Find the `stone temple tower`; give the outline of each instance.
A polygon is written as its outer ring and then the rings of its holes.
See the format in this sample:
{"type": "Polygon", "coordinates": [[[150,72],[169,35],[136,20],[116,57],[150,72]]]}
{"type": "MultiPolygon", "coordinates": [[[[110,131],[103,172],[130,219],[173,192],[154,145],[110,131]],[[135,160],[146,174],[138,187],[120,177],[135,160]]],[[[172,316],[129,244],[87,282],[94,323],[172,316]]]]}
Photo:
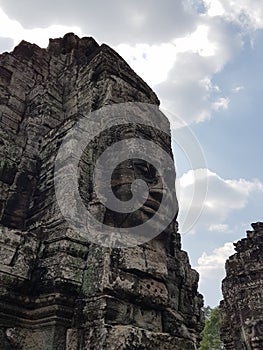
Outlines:
{"type": "MultiPolygon", "coordinates": [[[[23,41],[10,53],[0,55],[0,335],[1,350],[48,350],[155,349],[192,350],[197,349],[203,325],[202,297],[198,292],[198,274],[190,266],[187,254],[182,250],[176,221],[177,203],[174,189],[170,189],[167,207],[174,208],[174,217],[157,237],[129,247],[107,246],[91,241],[81,234],[80,217],[74,217],[74,229],[64,214],[57,197],[63,192],[65,204],[72,194],[70,186],[56,192],[55,183],[70,183],[70,165],[67,159],[57,161],[58,153],[68,133],[82,116],[109,106],[125,103],[138,103],[138,116],[142,111],[145,103],[157,111],[159,102],[153,91],[142,81],[119,55],[106,45],[98,45],[94,39],[86,37],[81,39],[70,33],[59,39],[51,39],[47,50],[23,41]]],[[[112,174],[112,190],[120,201],[128,201],[131,196],[131,185],[135,179],[142,179],[148,184],[149,194],[142,208],[135,211],[130,215],[109,209],[96,196],[93,174],[96,161],[106,148],[118,141],[131,139],[152,140],[172,157],[169,134],[150,126],[145,126],[142,112],[141,123],[136,121],[108,128],[96,136],[83,152],[78,165],[78,182],[80,196],[88,212],[92,212],[102,224],[110,227],[113,233],[120,227],[129,228],[151,218],[158,209],[164,195],[165,184],[150,162],[131,157],[118,165],[112,174]]],[[[112,117],[109,112],[90,121],[88,128],[92,134],[94,122],[98,124],[110,122],[112,117]]],[[[169,128],[167,118],[163,114],[159,124],[169,128]]],[[[174,184],[175,170],[170,167],[169,180],[174,184]]],[[[109,158],[99,174],[108,173],[107,162],[109,158]]],[[[70,139],[67,144],[69,157],[71,153],[70,139]]]]}
{"type": "Polygon", "coordinates": [[[252,350],[259,350],[263,349],[263,223],[259,222],[252,224],[253,231],[247,231],[247,238],[242,239],[235,244],[236,253],[229,258],[226,263],[226,278],[223,280],[222,287],[224,299],[220,304],[220,308],[222,319],[221,335],[226,350],[237,350],[241,349],[252,350]]]}

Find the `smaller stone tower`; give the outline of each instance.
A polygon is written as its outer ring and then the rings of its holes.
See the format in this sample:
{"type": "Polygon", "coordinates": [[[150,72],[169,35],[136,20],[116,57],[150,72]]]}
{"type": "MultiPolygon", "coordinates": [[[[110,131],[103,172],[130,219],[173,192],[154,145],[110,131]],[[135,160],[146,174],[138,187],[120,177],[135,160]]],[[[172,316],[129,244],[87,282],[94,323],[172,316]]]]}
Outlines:
{"type": "Polygon", "coordinates": [[[235,243],[235,248],[237,252],[226,261],[226,277],[223,281],[222,288],[224,299],[220,305],[222,319],[221,336],[226,350],[262,350],[263,348],[263,223],[260,222],[252,224],[253,231],[247,231],[247,237],[235,243]]]}

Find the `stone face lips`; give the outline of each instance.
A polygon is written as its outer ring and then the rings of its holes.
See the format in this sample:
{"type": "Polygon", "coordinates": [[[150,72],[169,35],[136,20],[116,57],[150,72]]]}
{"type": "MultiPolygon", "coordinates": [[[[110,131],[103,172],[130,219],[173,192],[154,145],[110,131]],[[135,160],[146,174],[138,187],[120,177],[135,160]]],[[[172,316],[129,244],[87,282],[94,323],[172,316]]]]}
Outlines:
{"type": "Polygon", "coordinates": [[[235,244],[236,254],[230,257],[226,264],[226,277],[223,281],[222,287],[224,299],[220,305],[222,320],[222,324],[221,335],[226,349],[232,350],[237,349],[254,349],[259,350],[263,348],[263,223],[260,222],[252,224],[253,231],[247,231],[247,237],[239,241],[235,244]]]}
{"type": "MultiPolygon", "coordinates": [[[[163,237],[133,248],[119,249],[104,248],[88,242],[71,229],[63,217],[56,202],[54,187],[54,162],[62,139],[79,117],[106,105],[124,102],[142,102],[159,105],[158,99],[149,87],[139,78],[119,55],[106,45],[99,46],[92,38],[79,38],[73,34],[68,34],[62,39],[51,39],[47,50],[25,42],[20,43],[11,54],[5,53],[0,56],[0,227],[0,343],[3,349],[47,350],[122,349],[197,349],[203,324],[202,298],[197,291],[198,275],[190,266],[187,254],[181,250],[180,236],[177,232],[176,217],[165,231],[163,237]]],[[[91,177],[96,159],[107,145],[129,135],[155,139],[167,152],[171,153],[170,138],[149,128],[136,125],[130,128],[120,127],[100,136],[87,149],[80,164],[80,190],[82,198],[89,209],[90,204],[102,221],[113,226],[121,219],[103,210],[94,197],[91,177]]],[[[119,191],[120,175],[128,178],[131,173],[124,166],[117,170],[114,179],[118,193],[125,199],[126,191],[119,191]]],[[[63,164],[63,172],[57,176],[63,176],[67,169],[67,164],[63,164]]],[[[142,166],[132,164],[134,171],[142,166]]]]}

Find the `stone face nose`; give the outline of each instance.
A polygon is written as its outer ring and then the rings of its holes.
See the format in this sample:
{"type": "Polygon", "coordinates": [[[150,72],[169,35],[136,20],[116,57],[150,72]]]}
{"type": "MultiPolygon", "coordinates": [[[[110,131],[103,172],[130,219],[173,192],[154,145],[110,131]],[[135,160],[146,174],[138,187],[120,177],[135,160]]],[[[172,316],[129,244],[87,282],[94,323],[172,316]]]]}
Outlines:
{"type": "MultiPolygon", "coordinates": [[[[202,298],[197,289],[198,274],[192,270],[186,253],[181,250],[180,239],[175,218],[159,238],[138,246],[123,249],[105,247],[91,243],[70,226],[61,213],[55,193],[54,176],[70,182],[70,164],[66,161],[60,165],[59,171],[54,175],[54,165],[58,151],[65,136],[80,117],[104,106],[128,102],[139,102],[159,106],[159,101],[156,95],[116,52],[106,45],[100,45],[92,38],[79,38],[71,32],[62,38],[51,39],[47,50],[23,41],[9,54],[0,55],[0,246],[0,344],[4,344],[4,349],[40,350],[125,349],[157,349],[192,350],[197,349],[203,324],[202,307],[202,298]]],[[[171,153],[170,137],[157,132],[146,126],[130,127],[121,125],[101,134],[88,145],[79,164],[79,192],[87,209],[95,213],[101,222],[114,221],[114,215],[105,215],[105,209],[97,199],[93,186],[93,173],[96,159],[104,151],[106,146],[122,138],[139,137],[156,141],[169,153],[171,153]]],[[[135,176],[130,169],[124,166],[117,171],[113,181],[116,186],[123,185],[119,179],[135,176]]],[[[154,187],[155,170],[141,167],[137,171],[154,187]]],[[[156,202],[161,200],[161,186],[153,190],[153,197],[156,202]]],[[[154,212],[156,203],[149,200],[149,207],[154,212]]],[[[163,115],[163,123],[167,126],[168,120],[163,115]]],[[[106,124],[108,116],[99,122],[106,124]]],[[[172,169],[171,178],[175,179],[175,173],[172,169]]],[[[138,215],[144,220],[148,215],[138,215]]]]}

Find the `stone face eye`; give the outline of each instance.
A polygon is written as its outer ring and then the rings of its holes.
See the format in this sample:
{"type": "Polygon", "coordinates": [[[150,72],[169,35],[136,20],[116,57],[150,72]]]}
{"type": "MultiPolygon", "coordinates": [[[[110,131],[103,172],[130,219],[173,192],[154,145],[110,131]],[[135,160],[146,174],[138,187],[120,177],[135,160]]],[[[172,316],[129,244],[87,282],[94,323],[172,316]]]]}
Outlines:
{"type": "Polygon", "coordinates": [[[149,170],[147,166],[145,165],[139,164],[135,166],[144,174],[148,175],[149,174],[149,170]]]}
{"type": "Polygon", "coordinates": [[[154,167],[150,164],[144,161],[134,161],[134,166],[135,172],[138,176],[142,176],[144,178],[148,181],[153,181],[156,177],[156,171],[154,167]]]}
{"type": "Polygon", "coordinates": [[[152,178],[156,178],[157,176],[157,172],[155,168],[155,167],[150,164],[148,170],[149,168],[149,172],[152,178]]]}

